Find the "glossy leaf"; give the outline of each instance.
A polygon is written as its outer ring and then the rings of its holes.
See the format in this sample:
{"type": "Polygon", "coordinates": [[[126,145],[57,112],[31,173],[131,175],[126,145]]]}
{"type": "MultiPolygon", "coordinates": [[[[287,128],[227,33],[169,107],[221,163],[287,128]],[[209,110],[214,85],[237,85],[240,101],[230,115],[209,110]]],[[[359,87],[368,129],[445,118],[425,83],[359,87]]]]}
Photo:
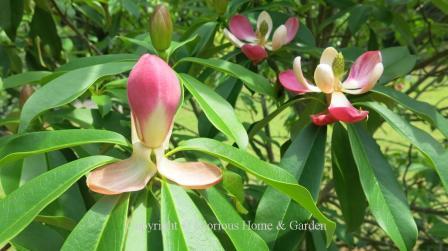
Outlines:
{"type": "Polygon", "coordinates": [[[111,131],[91,129],[75,130],[77,129],[70,129],[68,130],[46,131],[26,133],[10,137],[7,141],[0,144],[0,164],[24,158],[33,155],[45,152],[53,151],[59,149],[66,148],[79,145],[97,143],[105,143],[116,144],[125,146],[129,144],[126,139],[121,135],[111,131]]]}
{"type": "Polygon", "coordinates": [[[172,154],[176,152],[190,150],[202,152],[215,157],[222,159],[243,170],[257,177],[276,189],[289,196],[312,214],[321,223],[326,225],[326,235],[327,245],[331,242],[335,228],[335,223],[322,214],[317,207],[310,192],[304,187],[298,184],[293,176],[286,171],[274,165],[265,162],[244,151],[238,149],[211,139],[201,138],[186,141],[180,146],[168,153],[168,155],[172,154]]]}
{"type": "Polygon", "coordinates": [[[64,216],[54,216],[42,215],[38,215],[35,219],[35,221],[47,224],[48,225],[54,226],[65,230],[71,231],[76,225],[76,221],[73,220],[64,216]]]}
{"type": "Polygon", "coordinates": [[[404,194],[389,164],[382,154],[379,147],[374,140],[362,126],[360,123],[353,125],[348,125],[348,133],[353,154],[354,159],[359,172],[361,184],[369,205],[371,211],[380,226],[393,241],[400,250],[411,250],[416,241],[417,235],[417,227],[414,221],[404,194]]]}
{"type": "Polygon", "coordinates": [[[366,212],[367,202],[360,183],[359,175],[354,158],[353,157],[347,132],[340,123],[336,123],[333,128],[331,148],[332,150],[332,169],[335,188],[341,207],[341,209],[348,231],[357,231],[363,222],[365,213],[366,212]]]}
{"type": "MultiPolygon", "coordinates": [[[[120,204],[127,204],[128,196],[118,195],[113,196],[103,196],[84,216],[67,238],[64,243],[61,249],[62,251],[77,250],[83,250],[88,251],[93,250],[121,250],[114,246],[115,242],[120,240],[120,236],[115,237],[119,240],[113,239],[106,240],[111,243],[110,248],[114,247],[114,249],[100,249],[99,246],[109,220],[112,216],[115,207],[120,208],[120,204]],[[119,203],[121,199],[122,203],[119,203]]],[[[122,228],[125,226],[119,226],[122,228]]]]}
{"type": "Polygon", "coordinates": [[[382,86],[376,86],[372,91],[379,94],[392,100],[398,104],[412,111],[427,121],[433,126],[437,128],[445,137],[448,137],[448,119],[443,116],[437,109],[437,108],[425,102],[419,101],[408,96],[403,93],[394,90],[394,89],[382,86]]]}
{"type": "Polygon", "coordinates": [[[228,137],[237,143],[240,148],[246,148],[248,141],[248,135],[243,126],[237,117],[233,108],[229,103],[213,90],[196,79],[186,74],[180,74],[182,81],[184,85],[194,97],[211,123],[228,137]]]}
{"type": "Polygon", "coordinates": [[[22,230],[49,204],[55,200],[74,184],[77,180],[91,170],[95,168],[114,161],[113,158],[105,156],[92,156],[85,158],[79,159],[63,165],[49,171],[33,179],[25,184],[21,187],[10,194],[4,199],[0,201],[0,224],[3,228],[0,228],[0,246],[2,246],[22,230]]]}
{"type": "Polygon", "coordinates": [[[447,192],[448,192],[448,151],[445,150],[443,146],[428,133],[418,128],[413,126],[403,118],[398,115],[387,108],[386,106],[379,103],[371,102],[364,102],[362,104],[374,110],[382,116],[388,123],[391,127],[407,139],[425,155],[431,162],[447,192]]]}
{"type": "MultiPolygon", "coordinates": [[[[326,131],[326,127],[318,127],[310,124],[300,131],[298,135],[294,137],[292,142],[282,157],[279,166],[293,175],[298,182],[311,192],[314,200],[316,200],[319,191],[324,165],[326,131]]],[[[293,249],[299,240],[297,231],[289,229],[289,224],[293,221],[307,221],[310,217],[309,212],[304,210],[292,201],[290,197],[280,193],[272,187],[268,187],[260,200],[257,210],[255,219],[255,223],[263,223],[268,222],[276,226],[280,223],[285,224],[288,228],[285,229],[275,228],[270,231],[257,231],[270,246],[277,250],[293,249]],[[292,236],[294,238],[287,238],[292,236]]]]}
{"type": "Polygon", "coordinates": [[[4,79],[3,80],[3,85],[4,89],[12,88],[21,86],[26,84],[35,83],[42,79],[44,77],[48,76],[52,73],[51,72],[45,71],[30,71],[11,76],[4,79]]]}
{"type": "Polygon", "coordinates": [[[167,251],[176,250],[223,250],[222,246],[217,238],[213,233],[200,213],[183,188],[165,182],[162,182],[161,207],[161,222],[162,226],[163,249],[167,251]]]}
{"type": "Polygon", "coordinates": [[[384,84],[398,77],[402,77],[411,71],[415,65],[417,58],[415,55],[410,54],[408,49],[405,47],[392,47],[381,50],[383,63],[384,67],[384,71],[382,76],[379,81],[380,84],[384,84]]]}
{"type": "Polygon", "coordinates": [[[68,103],[74,100],[82,94],[97,80],[105,76],[118,74],[130,70],[133,66],[135,62],[116,62],[114,63],[108,63],[86,67],[71,71],[58,77],[36,91],[26,102],[21,112],[19,132],[25,132],[32,120],[42,112],[68,103]]]}
{"type": "Polygon", "coordinates": [[[223,228],[227,234],[232,242],[236,250],[253,250],[251,249],[260,250],[269,250],[267,245],[262,238],[253,231],[250,228],[245,222],[238,214],[232,206],[220,192],[215,188],[209,188],[204,192],[204,196],[219,222],[223,226],[227,226],[223,228]]]}
{"type": "Polygon", "coordinates": [[[77,58],[70,60],[70,62],[59,67],[56,71],[70,71],[75,70],[81,68],[109,63],[114,62],[134,62],[134,63],[138,60],[139,56],[140,55],[132,54],[111,54],[107,55],[103,55],[77,58]]]}
{"type": "Polygon", "coordinates": [[[218,71],[222,72],[239,79],[245,83],[249,89],[264,94],[272,96],[274,95],[274,88],[272,84],[268,80],[262,76],[251,71],[240,65],[229,62],[224,60],[218,59],[206,59],[200,58],[188,57],[182,59],[177,62],[175,66],[183,62],[191,62],[203,65],[203,66],[210,67],[218,71]]]}

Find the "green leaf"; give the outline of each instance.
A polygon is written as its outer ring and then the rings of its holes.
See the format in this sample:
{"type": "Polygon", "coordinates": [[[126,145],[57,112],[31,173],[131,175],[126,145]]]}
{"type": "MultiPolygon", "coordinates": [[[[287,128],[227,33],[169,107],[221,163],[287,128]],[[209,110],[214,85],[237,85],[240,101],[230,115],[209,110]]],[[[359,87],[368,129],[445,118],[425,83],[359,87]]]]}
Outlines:
{"type": "Polygon", "coordinates": [[[38,215],[34,220],[37,222],[46,223],[44,224],[49,225],[57,227],[66,230],[71,231],[76,225],[76,221],[70,218],[63,216],[58,216],[42,215],[38,215]]]}
{"type": "Polygon", "coordinates": [[[3,78],[4,85],[4,89],[12,88],[21,86],[26,84],[35,83],[42,79],[42,78],[50,75],[53,73],[46,71],[29,71],[22,73],[8,77],[4,79],[3,78]]]}
{"type": "Polygon", "coordinates": [[[417,228],[411,213],[405,196],[389,164],[382,154],[379,147],[374,140],[360,124],[352,125],[348,124],[348,133],[353,154],[358,170],[362,187],[367,199],[371,211],[380,226],[393,241],[400,250],[411,250],[416,241],[417,235],[417,228]]]}
{"type": "Polygon", "coordinates": [[[59,57],[62,49],[62,44],[59,35],[58,36],[56,25],[50,12],[42,8],[37,4],[34,9],[34,14],[30,24],[30,37],[34,39],[38,37],[42,42],[44,44],[48,45],[51,49],[52,53],[54,57],[59,57]]]}
{"type": "Polygon", "coordinates": [[[332,169],[336,192],[340,203],[343,216],[349,232],[357,231],[363,222],[365,213],[366,212],[367,202],[360,183],[359,176],[355,161],[353,158],[347,132],[341,124],[336,123],[333,128],[331,148],[332,152],[332,169]]]}
{"type": "Polygon", "coordinates": [[[200,213],[183,188],[163,181],[162,183],[161,202],[161,217],[163,244],[163,250],[169,251],[174,250],[223,250],[222,246],[217,238],[213,233],[200,213]]]}
{"type": "Polygon", "coordinates": [[[269,250],[267,245],[260,236],[259,236],[253,231],[250,228],[229,203],[223,195],[215,188],[209,188],[203,193],[209,205],[219,222],[223,227],[224,231],[226,232],[233,244],[236,250],[269,250]]]}
{"type": "Polygon", "coordinates": [[[91,129],[71,129],[67,130],[45,131],[27,133],[19,135],[15,135],[2,144],[0,144],[0,164],[15,160],[21,159],[33,155],[45,152],[53,151],[59,149],[85,144],[100,143],[106,143],[123,145],[125,146],[129,144],[123,136],[117,133],[111,131],[91,129]]]}
{"type": "Polygon", "coordinates": [[[413,126],[403,118],[387,108],[386,106],[375,102],[363,102],[361,104],[374,110],[382,116],[388,123],[391,127],[407,139],[425,155],[429,160],[440,178],[442,183],[444,186],[446,191],[448,192],[448,153],[443,146],[428,133],[418,128],[413,126]]]}
{"type": "Polygon", "coordinates": [[[326,225],[326,236],[327,244],[331,243],[332,237],[336,227],[335,223],[322,214],[317,207],[310,192],[304,187],[298,184],[293,176],[286,171],[274,165],[267,163],[244,151],[211,139],[202,138],[198,138],[182,142],[182,145],[169,152],[168,155],[181,151],[191,150],[205,153],[224,160],[241,169],[252,174],[283,193],[290,197],[311,213],[312,213],[317,220],[326,225]]]}
{"type": "Polygon", "coordinates": [[[350,12],[350,16],[348,20],[348,26],[353,35],[354,34],[355,34],[367,20],[370,14],[370,10],[369,6],[361,4],[357,4],[350,12]]]}
{"type": "Polygon", "coordinates": [[[159,203],[150,190],[144,189],[138,196],[130,218],[126,240],[125,250],[130,251],[162,250],[162,239],[160,226],[160,207],[159,203]]]}
{"type": "Polygon", "coordinates": [[[41,88],[36,91],[26,102],[21,112],[19,132],[23,132],[26,131],[31,121],[42,112],[68,103],[74,100],[85,92],[94,82],[103,77],[118,74],[130,70],[133,66],[135,62],[114,62],[82,68],[68,72],[51,81],[41,88]]]}
{"type": "Polygon", "coordinates": [[[57,71],[70,71],[75,70],[81,68],[97,65],[109,63],[114,62],[134,62],[134,65],[137,60],[138,60],[139,56],[140,55],[132,54],[109,54],[107,55],[103,55],[86,57],[76,58],[58,68],[57,71]]]}
{"type": "Polygon", "coordinates": [[[0,26],[7,34],[11,41],[15,41],[16,33],[18,27],[22,19],[24,8],[24,0],[4,0],[0,2],[0,26]]]}
{"type": "Polygon", "coordinates": [[[18,234],[22,230],[48,205],[55,200],[74,184],[77,180],[91,170],[115,160],[113,158],[105,156],[92,156],[85,158],[79,159],[53,169],[33,179],[25,184],[21,187],[10,194],[4,199],[0,201],[0,226],[0,246],[2,246],[9,240],[18,234]]]}
{"type": "Polygon", "coordinates": [[[382,86],[376,86],[372,91],[381,95],[389,99],[394,101],[398,104],[412,111],[427,121],[433,126],[440,130],[441,133],[448,138],[448,119],[443,116],[437,109],[437,108],[427,103],[416,100],[410,97],[403,93],[394,90],[394,89],[382,86]]]}
{"type": "Polygon", "coordinates": [[[233,108],[228,102],[213,90],[196,79],[186,74],[180,74],[180,76],[184,85],[197,101],[211,123],[228,137],[237,143],[240,148],[246,148],[248,143],[248,136],[243,125],[241,123],[237,117],[233,108]]]}
{"type": "MultiPolygon", "coordinates": [[[[310,124],[300,131],[289,146],[278,165],[295,177],[297,181],[310,191],[314,199],[317,199],[323,172],[324,164],[326,133],[326,127],[318,127],[310,124]]],[[[281,223],[287,226],[294,221],[307,221],[310,217],[310,213],[302,209],[287,196],[268,186],[259,203],[256,212],[255,223],[270,223],[276,226],[281,223]]],[[[277,250],[289,250],[295,247],[300,238],[297,238],[298,233],[288,227],[285,229],[275,228],[270,231],[257,231],[271,247],[277,250]]]]}
{"type": "Polygon", "coordinates": [[[201,58],[187,57],[188,58],[183,58],[176,63],[174,67],[179,64],[183,62],[191,62],[203,65],[203,66],[210,67],[218,71],[222,72],[239,79],[245,83],[247,87],[257,92],[271,96],[274,96],[274,89],[273,85],[269,81],[269,80],[258,74],[251,71],[240,65],[229,62],[224,60],[218,59],[205,59],[201,58]]]}
{"type": "MultiPolygon", "coordinates": [[[[129,204],[129,199],[130,193],[125,194],[121,195],[120,201],[114,209],[110,215],[108,222],[102,233],[100,242],[97,249],[99,250],[114,251],[122,251],[124,247],[127,227],[127,220],[129,204]]],[[[83,237],[81,237],[84,241],[92,243],[96,241],[92,237],[87,240],[83,237]]],[[[93,222],[90,223],[95,226],[97,224],[92,224],[93,222]]]]}
{"type": "Polygon", "coordinates": [[[194,35],[181,42],[172,41],[169,48],[168,48],[166,52],[167,56],[167,61],[169,61],[170,56],[176,52],[177,50],[193,41],[199,36],[196,35],[194,35]]]}
{"type": "Polygon", "coordinates": [[[417,58],[416,56],[409,53],[408,47],[391,47],[381,50],[381,51],[384,68],[383,74],[379,81],[380,85],[386,83],[398,77],[402,77],[411,71],[415,65],[417,58]]]}
{"type": "MultiPolygon", "coordinates": [[[[131,38],[123,36],[116,36],[120,39],[126,42],[127,42],[140,46],[144,48],[149,52],[153,54],[156,54],[157,52],[153,46],[151,42],[137,39],[135,38],[131,38]]],[[[150,40],[150,37],[148,36],[147,35],[146,39],[150,40]]]]}
{"type": "Polygon", "coordinates": [[[432,3],[444,13],[447,15],[448,15],[448,2],[447,2],[444,0],[431,0],[432,3]]]}
{"type": "MultiPolygon", "coordinates": [[[[84,216],[67,238],[64,243],[61,249],[62,251],[77,250],[83,250],[87,251],[94,250],[108,250],[110,249],[100,249],[100,243],[106,228],[109,220],[112,216],[115,207],[120,208],[120,204],[125,204],[127,210],[128,195],[115,195],[113,196],[103,196],[84,216]]],[[[117,239],[113,238],[105,241],[111,242],[111,250],[120,250],[114,245],[116,241],[120,241],[122,238],[118,235],[117,239]]],[[[121,226],[118,228],[122,228],[126,226],[121,226]]],[[[116,211],[122,211],[121,209],[116,211]]]]}

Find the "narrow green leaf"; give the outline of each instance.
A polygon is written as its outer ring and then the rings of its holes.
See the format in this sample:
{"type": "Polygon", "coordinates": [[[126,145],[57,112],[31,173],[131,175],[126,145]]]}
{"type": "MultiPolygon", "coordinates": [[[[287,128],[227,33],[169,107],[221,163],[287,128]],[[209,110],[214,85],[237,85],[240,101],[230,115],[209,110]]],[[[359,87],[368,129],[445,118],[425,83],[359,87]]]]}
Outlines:
{"type": "Polygon", "coordinates": [[[101,64],[78,69],[74,70],[62,75],[51,81],[41,88],[36,91],[26,102],[21,112],[19,132],[23,133],[27,130],[32,120],[42,112],[68,103],[74,100],[85,92],[94,82],[103,77],[118,74],[130,70],[133,66],[135,62],[117,62],[101,64]]]}
{"type": "Polygon", "coordinates": [[[170,56],[174,54],[177,50],[193,41],[199,36],[196,35],[194,35],[181,42],[172,41],[169,48],[168,48],[166,52],[167,54],[167,61],[169,61],[170,56]]]}
{"type": "Polygon", "coordinates": [[[403,93],[394,90],[394,89],[382,86],[376,86],[372,91],[381,95],[412,111],[427,121],[433,126],[437,128],[444,136],[448,138],[448,119],[443,116],[437,109],[437,108],[425,102],[419,101],[412,98],[403,93]]]}
{"type": "Polygon", "coordinates": [[[183,188],[163,181],[162,184],[161,207],[161,217],[163,244],[163,249],[167,251],[176,250],[224,250],[219,241],[208,226],[207,223],[183,188]]]}
{"type": "Polygon", "coordinates": [[[213,212],[216,217],[222,226],[232,242],[236,250],[243,250],[241,251],[250,250],[269,250],[267,245],[262,238],[253,231],[250,228],[245,222],[238,214],[232,206],[220,192],[215,188],[209,188],[204,192],[204,196],[213,212]]]}
{"type": "MultiPolygon", "coordinates": [[[[113,196],[103,196],[84,216],[67,238],[64,243],[61,249],[62,251],[77,250],[89,251],[98,250],[109,250],[107,249],[99,249],[100,242],[109,220],[115,207],[119,205],[120,199],[125,199],[127,202],[128,195],[126,199],[121,195],[115,195],[113,196]]],[[[109,242],[115,242],[118,240],[110,239],[109,242]]],[[[117,248],[112,250],[118,250],[117,248]]]]}
{"type": "Polygon", "coordinates": [[[381,50],[383,61],[384,68],[384,72],[382,76],[379,81],[380,84],[384,84],[398,77],[402,77],[411,71],[415,65],[417,58],[415,55],[410,54],[409,50],[405,47],[392,47],[381,50]]]}
{"type": "Polygon", "coordinates": [[[21,86],[26,84],[35,83],[42,79],[42,78],[52,74],[51,72],[47,71],[30,71],[14,75],[3,79],[4,86],[3,84],[4,89],[12,88],[21,86]]]}
{"type": "Polygon", "coordinates": [[[27,133],[13,136],[8,139],[7,141],[0,145],[0,164],[24,158],[28,156],[70,147],[84,144],[101,143],[105,143],[116,144],[125,146],[129,144],[126,139],[120,134],[111,131],[92,129],[69,129],[67,130],[45,131],[27,133]]]}
{"type": "Polygon", "coordinates": [[[104,64],[114,62],[122,62],[126,61],[135,63],[138,59],[140,55],[132,54],[106,54],[108,55],[103,55],[86,57],[76,58],[65,64],[59,67],[56,71],[60,72],[76,70],[76,69],[97,65],[104,64]]]}
{"type": "MultiPolygon", "coordinates": [[[[112,251],[122,251],[124,247],[127,227],[127,221],[130,193],[122,194],[118,204],[111,213],[108,221],[106,226],[103,231],[101,236],[101,240],[98,246],[97,250],[112,251]]],[[[94,241],[91,237],[90,239],[85,241],[94,241]]]]}
{"type": "Polygon", "coordinates": [[[443,146],[428,133],[418,128],[413,126],[403,118],[390,110],[384,105],[374,102],[363,102],[362,104],[374,110],[382,116],[387,121],[390,126],[404,137],[406,138],[422,152],[431,162],[447,192],[448,192],[448,153],[443,146]]]}
{"type": "Polygon", "coordinates": [[[411,250],[415,243],[417,238],[417,228],[411,213],[405,196],[389,164],[382,154],[379,147],[374,140],[360,124],[352,125],[348,124],[348,133],[353,154],[358,170],[362,187],[367,199],[371,211],[380,226],[393,241],[400,250],[411,250]]]}
{"type": "MultiPolygon", "coordinates": [[[[297,181],[310,191],[314,199],[317,199],[324,167],[326,134],[326,128],[315,126],[311,124],[301,130],[297,136],[293,138],[292,142],[284,154],[280,162],[279,166],[294,176],[297,181]]],[[[287,196],[268,186],[260,201],[256,211],[255,223],[263,223],[268,222],[276,226],[280,223],[288,227],[284,229],[279,228],[275,228],[270,231],[257,231],[270,246],[271,248],[282,250],[294,249],[300,239],[297,232],[289,228],[289,224],[294,221],[299,222],[303,222],[309,220],[310,216],[309,212],[304,210],[296,204],[287,196]]]]}
{"type": "Polygon", "coordinates": [[[366,211],[367,203],[365,196],[362,189],[356,164],[353,158],[347,132],[340,123],[336,123],[333,128],[331,148],[332,150],[332,169],[336,192],[341,206],[341,210],[347,226],[347,230],[350,232],[358,230],[363,222],[364,216],[366,211]]]}
{"type": "Polygon", "coordinates": [[[317,207],[310,192],[304,187],[298,184],[293,176],[286,171],[274,165],[267,163],[244,151],[211,139],[202,138],[198,138],[182,142],[184,143],[167,154],[168,155],[181,151],[191,150],[196,151],[203,152],[212,156],[222,159],[243,170],[257,177],[276,189],[289,196],[312,214],[319,221],[326,226],[326,232],[327,244],[331,243],[332,238],[335,230],[336,224],[325,216],[317,207]]]}
{"type": "Polygon", "coordinates": [[[200,64],[209,67],[227,74],[239,79],[245,83],[247,87],[257,92],[271,96],[274,96],[274,89],[273,85],[269,81],[269,80],[258,74],[251,71],[240,65],[229,62],[224,60],[218,59],[206,59],[200,58],[188,57],[182,59],[178,61],[174,67],[179,64],[183,62],[191,62],[200,64]]]}
{"type": "Polygon", "coordinates": [[[47,224],[48,225],[54,226],[65,230],[71,231],[76,225],[76,221],[70,218],[63,216],[58,216],[42,215],[38,215],[35,219],[35,221],[47,224]]]}
{"type": "Polygon", "coordinates": [[[214,91],[207,86],[196,79],[186,74],[180,74],[183,84],[195,98],[211,123],[228,137],[237,143],[240,148],[246,148],[248,143],[248,136],[243,125],[241,123],[237,117],[233,108],[227,101],[214,91]]]}
{"type": "Polygon", "coordinates": [[[0,201],[0,227],[0,246],[2,246],[9,240],[18,234],[22,230],[48,205],[55,200],[74,184],[77,180],[91,170],[95,168],[114,161],[113,158],[105,156],[93,156],[76,160],[53,169],[33,179],[25,184],[21,187],[10,194],[4,199],[0,201]]]}

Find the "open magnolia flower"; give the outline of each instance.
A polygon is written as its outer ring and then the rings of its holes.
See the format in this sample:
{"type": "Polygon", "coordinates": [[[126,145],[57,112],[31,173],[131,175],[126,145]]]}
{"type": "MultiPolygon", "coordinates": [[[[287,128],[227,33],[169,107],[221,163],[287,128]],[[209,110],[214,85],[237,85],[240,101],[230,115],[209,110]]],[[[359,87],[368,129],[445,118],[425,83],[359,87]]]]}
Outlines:
{"type": "Polygon", "coordinates": [[[330,100],[330,104],[327,111],[322,113],[316,114],[311,116],[313,123],[317,125],[325,125],[337,121],[341,121],[349,123],[355,123],[367,118],[368,111],[357,110],[349,101],[343,93],[354,94],[362,94],[372,89],[383,73],[383,67],[381,53],[380,51],[368,51],[361,55],[354,63],[346,80],[341,82],[344,72],[344,59],[341,53],[339,53],[332,47],[328,47],[323,52],[320,59],[320,63],[316,68],[314,74],[314,78],[316,85],[311,84],[303,75],[301,68],[301,57],[295,57],[292,70],[288,70],[279,74],[279,81],[286,89],[297,94],[301,94],[311,92],[322,92],[328,95],[330,100]]]}
{"type": "Polygon", "coordinates": [[[262,11],[259,15],[257,21],[256,31],[253,30],[252,26],[247,17],[238,14],[232,17],[229,23],[230,32],[228,29],[224,29],[224,34],[236,47],[241,48],[241,51],[254,63],[258,63],[267,57],[267,53],[266,49],[274,51],[279,49],[284,45],[289,43],[294,39],[299,27],[299,22],[298,18],[292,17],[287,20],[284,24],[279,26],[275,31],[272,38],[272,42],[268,41],[273,27],[272,17],[265,11],[262,11]]]}
{"type": "Polygon", "coordinates": [[[87,184],[90,189],[100,194],[119,194],[143,189],[151,178],[158,172],[168,179],[184,187],[195,189],[203,189],[212,186],[221,180],[221,170],[216,165],[200,162],[178,162],[167,159],[164,154],[170,139],[175,114],[179,106],[181,98],[181,87],[176,75],[169,65],[157,56],[145,54],[139,60],[130,73],[128,81],[128,97],[131,110],[131,119],[133,152],[130,158],[98,168],[90,173],[87,178],[87,184]]]}

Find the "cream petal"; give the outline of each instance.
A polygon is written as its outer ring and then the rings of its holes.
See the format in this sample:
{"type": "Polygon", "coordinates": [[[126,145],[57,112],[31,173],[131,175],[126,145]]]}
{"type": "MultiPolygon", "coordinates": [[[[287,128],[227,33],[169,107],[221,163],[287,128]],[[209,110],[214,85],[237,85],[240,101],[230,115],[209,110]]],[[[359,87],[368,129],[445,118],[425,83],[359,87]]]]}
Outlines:
{"type": "Polygon", "coordinates": [[[285,43],[286,45],[287,35],[287,29],[285,25],[280,25],[274,32],[272,42],[272,50],[274,51],[280,49],[285,43]]]}
{"type": "Polygon", "coordinates": [[[326,64],[319,64],[316,69],[314,75],[314,79],[318,88],[323,92],[329,94],[327,93],[332,93],[334,90],[334,85],[335,79],[332,68],[330,65],[326,64]]]}
{"type": "Polygon", "coordinates": [[[205,189],[210,187],[220,182],[222,178],[222,174],[221,169],[214,165],[208,163],[202,162],[182,162],[172,161],[167,159],[163,157],[164,158],[159,159],[157,167],[160,174],[170,180],[184,187],[192,189],[205,189]]]}
{"type": "Polygon", "coordinates": [[[263,21],[265,21],[266,22],[268,26],[268,30],[265,35],[265,40],[268,40],[271,32],[272,32],[273,24],[272,19],[268,12],[264,11],[262,11],[259,15],[257,21],[257,31],[258,33],[260,31],[260,27],[263,21]]]}
{"type": "Polygon", "coordinates": [[[311,91],[312,92],[321,92],[319,88],[317,86],[310,84],[306,78],[304,77],[301,66],[301,57],[299,56],[295,58],[293,64],[293,69],[299,83],[300,83],[305,86],[305,88],[311,91]]]}
{"type": "Polygon", "coordinates": [[[328,47],[322,52],[320,60],[320,64],[326,64],[330,66],[332,66],[334,60],[338,54],[337,50],[335,48],[331,47],[328,47]]]}

